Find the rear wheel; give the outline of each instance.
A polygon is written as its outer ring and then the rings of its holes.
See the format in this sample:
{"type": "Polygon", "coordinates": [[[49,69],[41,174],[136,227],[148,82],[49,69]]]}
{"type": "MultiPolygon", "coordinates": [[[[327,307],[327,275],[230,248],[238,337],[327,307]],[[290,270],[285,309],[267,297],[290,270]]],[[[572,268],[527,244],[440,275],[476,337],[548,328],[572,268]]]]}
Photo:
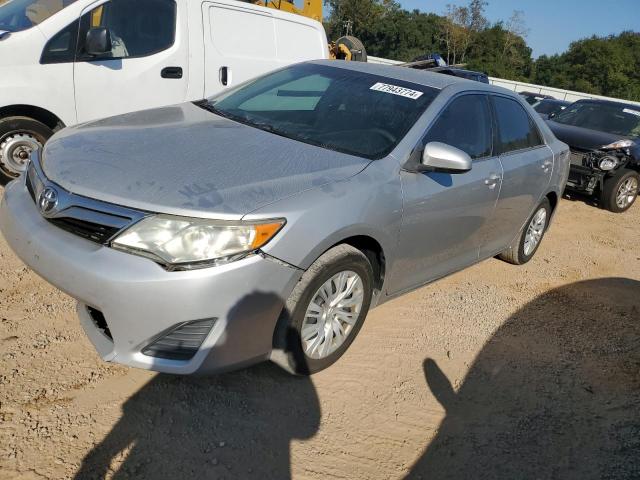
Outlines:
{"type": "Polygon", "coordinates": [[[635,201],[638,195],[640,180],[640,175],[635,171],[628,169],[622,169],[613,176],[605,180],[602,195],[602,204],[605,209],[615,213],[621,213],[629,209],[635,201]]]}
{"type": "Polygon", "coordinates": [[[42,123],[28,117],[19,117],[17,116],[0,119],[0,184],[5,184],[16,178],[25,170],[31,154],[35,150],[41,148],[48,139],[54,133],[51,129],[42,123]]]}
{"type": "Polygon", "coordinates": [[[547,229],[551,213],[551,207],[548,198],[545,198],[538,206],[528,220],[525,227],[510,247],[497,256],[510,264],[520,265],[524,264],[531,260],[535,254],[547,229]]]}
{"type": "Polygon", "coordinates": [[[360,251],[348,245],[339,245],[326,252],[305,272],[286,303],[274,335],[274,350],[271,360],[292,374],[308,375],[327,368],[341,357],[356,337],[369,310],[373,289],[373,269],[367,257],[360,251]]]}

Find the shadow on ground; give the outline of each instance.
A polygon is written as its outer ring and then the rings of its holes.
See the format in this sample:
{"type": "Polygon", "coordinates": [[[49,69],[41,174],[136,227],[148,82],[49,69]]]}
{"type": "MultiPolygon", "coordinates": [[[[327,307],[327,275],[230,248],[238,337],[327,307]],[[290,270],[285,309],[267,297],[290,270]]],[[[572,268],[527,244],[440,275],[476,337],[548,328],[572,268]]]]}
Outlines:
{"type": "Polygon", "coordinates": [[[273,364],[263,364],[247,370],[211,377],[181,377],[158,375],[125,403],[121,418],[105,439],[86,456],[76,479],[105,478],[108,472],[114,479],[134,478],[155,479],[234,479],[239,478],[290,479],[290,444],[293,439],[309,438],[315,434],[319,426],[320,408],[315,390],[309,378],[289,376],[273,364]],[[121,451],[124,462],[109,473],[112,461],[119,458],[121,451]]]}
{"type": "Polygon", "coordinates": [[[446,416],[424,454],[412,468],[409,478],[440,479],[640,479],[640,282],[626,279],[609,278],[572,284],[542,295],[514,314],[490,339],[474,362],[457,393],[435,361],[428,359],[423,364],[428,387],[446,410],[446,416]]]}

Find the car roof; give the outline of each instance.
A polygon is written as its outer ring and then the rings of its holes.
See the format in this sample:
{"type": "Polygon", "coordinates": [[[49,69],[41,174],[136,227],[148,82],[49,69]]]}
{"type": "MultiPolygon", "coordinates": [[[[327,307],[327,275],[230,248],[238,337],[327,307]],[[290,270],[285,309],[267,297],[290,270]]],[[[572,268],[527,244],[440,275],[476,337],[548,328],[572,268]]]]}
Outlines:
{"type": "Polygon", "coordinates": [[[541,100],[540,103],[553,103],[557,104],[568,105],[574,102],[552,98],[551,98],[545,98],[541,100]]]}
{"type": "Polygon", "coordinates": [[[363,62],[351,62],[336,60],[316,60],[309,63],[321,65],[372,74],[409,82],[441,90],[452,85],[467,86],[471,89],[476,90],[484,90],[502,94],[508,94],[511,96],[515,96],[514,92],[503,88],[459,77],[433,72],[426,70],[421,70],[398,66],[367,63],[363,62]]]}

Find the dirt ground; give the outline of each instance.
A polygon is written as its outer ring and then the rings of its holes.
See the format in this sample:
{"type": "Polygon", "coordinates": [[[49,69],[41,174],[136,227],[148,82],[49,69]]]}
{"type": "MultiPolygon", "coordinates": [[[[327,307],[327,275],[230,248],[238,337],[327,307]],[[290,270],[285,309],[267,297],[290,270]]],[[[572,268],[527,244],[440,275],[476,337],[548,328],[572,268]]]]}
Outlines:
{"type": "Polygon", "coordinates": [[[562,200],[558,216],[535,259],[522,268],[490,260],[389,303],[371,312],[360,334],[346,355],[334,366],[310,379],[290,377],[268,364],[233,373],[205,378],[173,377],[102,363],[85,337],[74,314],[74,302],[25,268],[0,237],[0,479],[66,478],[227,479],[257,478],[422,479],[623,479],[640,478],[640,205],[619,216],[576,201],[562,200]]]}

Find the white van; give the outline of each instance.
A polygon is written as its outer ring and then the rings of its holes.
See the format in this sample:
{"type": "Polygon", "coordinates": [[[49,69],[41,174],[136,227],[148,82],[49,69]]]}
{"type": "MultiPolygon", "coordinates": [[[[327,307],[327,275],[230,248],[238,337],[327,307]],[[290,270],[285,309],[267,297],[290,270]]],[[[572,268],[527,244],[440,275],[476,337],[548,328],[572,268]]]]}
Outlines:
{"type": "Polygon", "coordinates": [[[62,127],[128,112],[205,98],[223,89],[282,66],[301,61],[328,57],[326,33],[320,23],[304,17],[233,0],[9,0],[7,4],[0,1],[0,182],[4,183],[23,172],[31,151],[62,127]]]}

